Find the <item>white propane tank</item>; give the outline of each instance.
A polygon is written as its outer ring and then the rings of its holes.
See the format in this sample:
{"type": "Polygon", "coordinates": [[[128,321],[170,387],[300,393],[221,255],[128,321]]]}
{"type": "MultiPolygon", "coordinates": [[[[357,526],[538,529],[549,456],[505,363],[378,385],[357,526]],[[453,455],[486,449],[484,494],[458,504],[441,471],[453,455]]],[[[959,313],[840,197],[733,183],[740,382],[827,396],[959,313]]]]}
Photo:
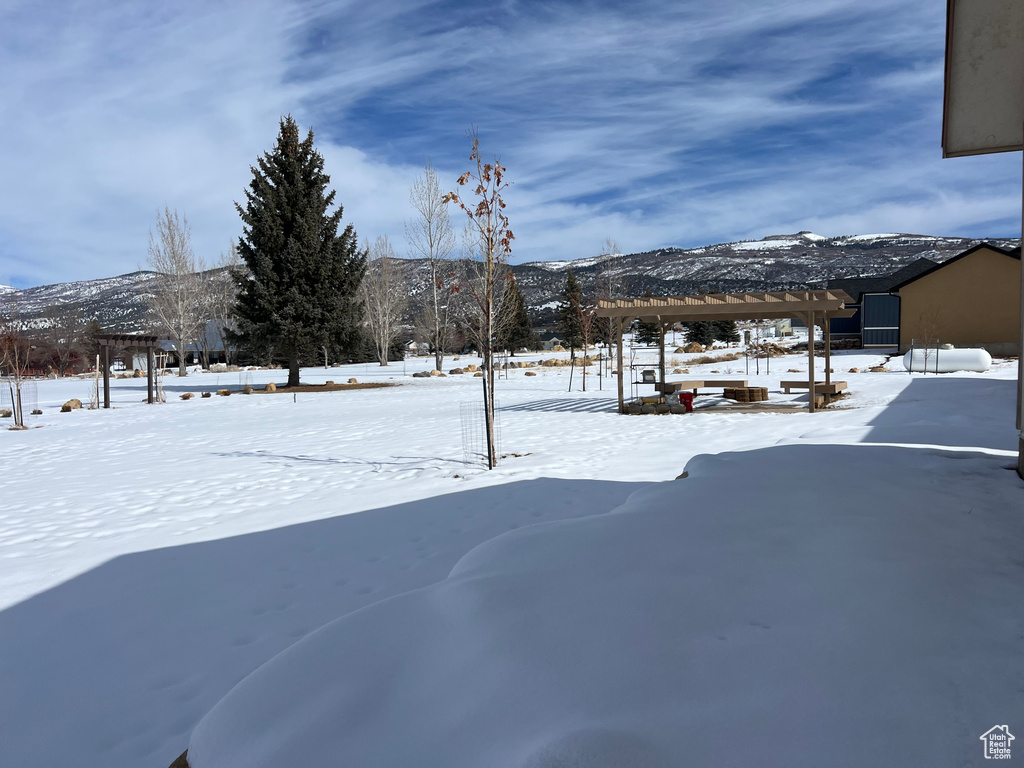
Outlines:
{"type": "Polygon", "coordinates": [[[991,355],[985,349],[957,349],[948,344],[938,348],[918,348],[906,353],[903,359],[905,369],[912,372],[947,373],[960,371],[985,372],[991,367],[991,355]]]}

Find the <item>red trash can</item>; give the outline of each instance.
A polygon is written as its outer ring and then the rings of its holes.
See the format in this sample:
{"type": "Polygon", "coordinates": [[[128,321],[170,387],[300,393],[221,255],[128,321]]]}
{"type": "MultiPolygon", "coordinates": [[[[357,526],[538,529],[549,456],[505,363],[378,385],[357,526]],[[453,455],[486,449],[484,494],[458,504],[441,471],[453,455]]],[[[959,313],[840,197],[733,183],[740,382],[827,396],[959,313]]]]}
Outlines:
{"type": "Polygon", "coordinates": [[[693,411],[693,402],[694,394],[691,392],[680,392],[680,399],[685,407],[686,412],[688,413],[693,411]]]}

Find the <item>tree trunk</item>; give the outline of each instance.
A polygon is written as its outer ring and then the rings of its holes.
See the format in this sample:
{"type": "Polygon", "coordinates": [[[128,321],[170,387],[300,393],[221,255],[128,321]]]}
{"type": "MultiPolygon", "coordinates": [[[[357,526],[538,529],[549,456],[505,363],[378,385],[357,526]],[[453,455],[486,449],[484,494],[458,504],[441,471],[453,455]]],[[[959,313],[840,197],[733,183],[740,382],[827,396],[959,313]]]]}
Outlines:
{"type": "Polygon", "coordinates": [[[484,361],[485,397],[485,426],[487,434],[488,468],[493,469],[497,464],[497,452],[495,444],[494,415],[494,371],[492,337],[493,332],[492,307],[488,307],[485,320],[484,361]]]}
{"type": "Polygon", "coordinates": [[[300,374],[299,361],[297,355],[293,355],[290,359],[289,364],[289,374],[287,384],[288,387],[298,387],[299,385],[300,374]]]}

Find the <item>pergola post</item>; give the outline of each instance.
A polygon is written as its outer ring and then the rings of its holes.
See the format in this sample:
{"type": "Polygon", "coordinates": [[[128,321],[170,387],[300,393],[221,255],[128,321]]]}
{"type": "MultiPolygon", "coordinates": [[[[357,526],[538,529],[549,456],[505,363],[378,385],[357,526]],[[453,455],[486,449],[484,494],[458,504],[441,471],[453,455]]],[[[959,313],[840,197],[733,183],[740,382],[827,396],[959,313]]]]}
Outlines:
{"type": "Polygon", "coordinates": [[[154,404],[154,350],[152,346],[147,346],[147,404],[154,404]]]}
{"type": "Polygon", "coordinates": [[[102,373],[103,377],[104,397],[104,408],[108,410],[111,406],[110,401],[110,380],[109,376],[110,358],[109,352],[110,348],[108,344],[103,344],[103,355],[102,359],[103,369],[102,373]]]}
{"type": "Polygon", "coordinates": [[[659,315],[657,319],[659,330],[659,384],[658,391],[663,393],[663,386],[666,380],[666,372],[665,327],[659,315]]]}
{"type": "Polygon", "coordinates": [[[815,324],[815,313],[812,311],[805,316],[809,336],[808,340],[809,392],[809,403],[808,410],[811,414],[815,412],[815,399],[816,395],[815,388],[815,365],[814,346],[815,324]]]}
{"type": "Polygon", "coordinates": [[[619,317],[616,322],[617,336],[617,381],[618,409],[620,414],[625,413],[624,394],[624,361],[623,338],[623,318],[619,317]]]}
{"type": "Polygon", "coordinates": [[[823,318],[824,351],[825,361],[825,382],[827,386],[831,383],[831,367],[830,344],[830,321],[827,313],[823,318]]]}

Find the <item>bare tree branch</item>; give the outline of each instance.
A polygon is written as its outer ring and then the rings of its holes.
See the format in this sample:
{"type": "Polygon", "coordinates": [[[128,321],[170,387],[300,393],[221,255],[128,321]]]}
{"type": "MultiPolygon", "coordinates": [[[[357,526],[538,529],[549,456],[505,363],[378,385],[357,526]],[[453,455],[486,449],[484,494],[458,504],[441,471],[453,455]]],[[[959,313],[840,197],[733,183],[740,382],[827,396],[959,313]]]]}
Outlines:
{"type": "Polygon", "coordinates": [[[10,396],[15,428],[25,428],[24,415],[22,405],[22,386],[28,369],[31,352],[31,340],[28,334],[28,324],[22,315],[18,301],[14,293],[0,294],[0,373],[7,379],[0,384],[8,389],[10,396]]]}
{"type": "Polygon", "coordinates": [[[423,176],[417,179],[410,191],[410,201],[416,212],[416,217],[405,225],[406,237],[411,250],[427,260],[430,280],[427,299],[420,317],[426,326],[427,341],[434,351],[436,369],[441,370],[444,355],[450,343],[453,298],[457,290],[457,273],[449,257],[456,248],[445,196],[441,191],[436,172],[428,160],[423,176]]]}
{"type": "Polygon", "coordinates": [[[408,289],[400,271],[396,268],[394,252],[387,236],[377,238],[370,250],[370,258],[360,289],[365,309],[366,322],[378,354],[381,367],[388,365],[389,351],[401,332],[403,314],[407,301],[408,289]]]}
{"type": "Polygon", "coordinates": [[[488,468],[496,467],[497,459],[494,435],[494,373],[493,342],[495,334],[496,306],[501,292],[496,289],[502,277],[502,268],[508,261],[514,236],[504,211],[506,206],[502,196],[511,184],[504,180],[505,169],[497,159],[492,163],[484,163],[479,148],[479,140],[475,130],[469,133],[472,145],[470,160],[476,167],[464,174],[456,181],[460,187],[469,187],[471,200],[464,200],[457,191],[446,194],[443,199],[458,206],[468,217],[467,227],[473,234],[474,250],[479,268],[475,279],[468,282],[467,287],[477,306],[480,331],[484,341],[482,349],[484,376],[485,425],[488,445],[488,468]]]}
{"type": "Polygon", "coordinates": [[[204,267],[195,255],[191,243],[190,229],[187,219],[165,207],[163,213],[158,214],[155,234],[150,232],[147,265],[158,274],[154,283],[154,293],[148,304],[159,333],[168,337],[177,353],[179,364],[179,376],[186,375],[185,363],[188,344],[196,341],[202,325],[200,278],[197,274],[204,267]]]}

